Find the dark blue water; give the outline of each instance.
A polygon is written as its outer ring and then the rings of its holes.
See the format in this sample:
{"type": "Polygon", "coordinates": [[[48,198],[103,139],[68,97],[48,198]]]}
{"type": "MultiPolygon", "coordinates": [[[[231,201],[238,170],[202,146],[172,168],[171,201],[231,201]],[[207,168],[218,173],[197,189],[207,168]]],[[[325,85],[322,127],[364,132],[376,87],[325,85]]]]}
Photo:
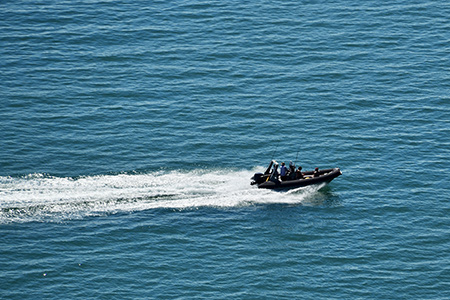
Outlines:
{"type": "Polygon", "coordinates": [[[0,2],[0,297],[4,299],[380,299],[448,299],[450,295],[450,182],[448,174],[450,163],[450,5],[445,1],[221,1],[32,1],[0,2]],[[263,191],[249,185],[252,173],[263,171],[271,159],[296,162],[305,169],[339,167],[344,174],[329,184],[282,192],[263,191]]]}

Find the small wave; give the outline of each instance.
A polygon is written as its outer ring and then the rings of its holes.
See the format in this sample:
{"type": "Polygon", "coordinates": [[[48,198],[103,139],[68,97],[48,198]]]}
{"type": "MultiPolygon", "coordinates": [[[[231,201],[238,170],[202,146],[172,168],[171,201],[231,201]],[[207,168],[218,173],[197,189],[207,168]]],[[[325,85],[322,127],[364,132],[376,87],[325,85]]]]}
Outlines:
{"type": "Polygon", "coordinates": [[[159,208],[184,209],[203,207],[237,207],[258,204],[276,203],[299,204],[308,204],[311,195],[317,192],[322,186],[307,187],[280,193],[268,190],[261,190],[249,184],[253,171],[249,170],[197,170],[190,171],[162,171],[144,174],[127,174],[88,176],[76,178],[66,177],[55,177],[42,174],[33,174],[19,178],[7,177],[0,177],[0,224],[8,223],[33,221],[44,222],[53,222],[123,212],[139,211],[159,208]]]}

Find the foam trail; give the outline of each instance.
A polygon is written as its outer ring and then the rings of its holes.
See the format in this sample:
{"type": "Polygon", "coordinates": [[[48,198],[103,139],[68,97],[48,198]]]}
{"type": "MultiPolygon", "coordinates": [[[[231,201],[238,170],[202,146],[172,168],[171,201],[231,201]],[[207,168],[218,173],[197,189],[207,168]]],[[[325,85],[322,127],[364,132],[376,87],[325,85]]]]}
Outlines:
{"type": "Polygon", "coordinates": [[[317,192],[322,186],[302,188],[282,193],[268,190],[262,190],[250,185],[250,178],[253,174],[253,170],[204,170],[160,172],[156,172],[145,174],[127,174],[88,176],[74,179],[69,177],[64,178],[47,176],[36,174],[20,178],[0,177],[0,224],[5,223],[35,221],[59,221],[120,212],[127,212],[161,208],[187,209],[206,206],[215,207],[236,207],[250,205],[257,203],[280,203],[299,204],[307,201],[310,195],[317,192]]]}

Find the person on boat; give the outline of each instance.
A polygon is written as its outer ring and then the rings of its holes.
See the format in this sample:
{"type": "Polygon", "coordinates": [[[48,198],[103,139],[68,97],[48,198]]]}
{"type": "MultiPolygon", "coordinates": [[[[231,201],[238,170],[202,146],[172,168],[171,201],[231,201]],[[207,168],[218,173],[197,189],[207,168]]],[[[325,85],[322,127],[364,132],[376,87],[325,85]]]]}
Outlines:
{"type": "Polygon", "coordinates": [[[280,172],[280,179],[283,181],[287,180],[287,174],[288,170],[287,167],[286,167],[284,162],[281,163],[280,172]]]}
{"type": "Polygon", "coordinates": [[[320,176],[319,172],[319,168],[317,167],[316,166],[314,173],[313,172],[313,177],[319,177],[320,176]]]}
{"type": "Polygon", "coordinates": [[[302,172],[302,168],[303,167],[299,166],[295,173],[296,177],[296,179],[303,179],[304,177],[302,172]]]}
{"type": "Polygon", "coordinates": [[[289,179],[293,180],[296,179],[295,166],[295,164],[291,161],[290,160],[289,168],[289,172],[288,177],[289,175],[289,179]]]}
{"type": "Polygon", "coordinates": [[[278,181],[278,175],[279,177],[278,168],[278,164],[275,162],[273,166],[273,169],[271,174],[269,178],[269,180],[274,182],[278,181]]]}

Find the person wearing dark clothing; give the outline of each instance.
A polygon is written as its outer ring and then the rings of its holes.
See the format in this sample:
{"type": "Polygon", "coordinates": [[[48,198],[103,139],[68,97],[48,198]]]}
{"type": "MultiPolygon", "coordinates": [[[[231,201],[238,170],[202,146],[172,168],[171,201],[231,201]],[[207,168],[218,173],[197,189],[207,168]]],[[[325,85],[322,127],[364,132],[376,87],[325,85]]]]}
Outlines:
{"type": "Polygon", "coordinates": [[[292,180],[296,179],[295,164],[291,161],[289,165],[289,175],[288,175],[290,180],[292,180]]]}
{"type": "Polygon", "coordinates": [[[278,180],[279,175],[278,170],[278,165],[275,161],[272,172],[269,179],[270,181],[277,182],[278,180]]]}
{"type": "Polygon", "coordinates": [[[302,167],[300,166],[299,166],[295,173],[296,175],[296,179],[303,179],[302,167]]]}
{"type": "Polygon", "coordinates": [[[317,167],[316,167],[314,172],[313,177],[319,177],[320,176],[319,172],[319,168],[317,167]]]}

